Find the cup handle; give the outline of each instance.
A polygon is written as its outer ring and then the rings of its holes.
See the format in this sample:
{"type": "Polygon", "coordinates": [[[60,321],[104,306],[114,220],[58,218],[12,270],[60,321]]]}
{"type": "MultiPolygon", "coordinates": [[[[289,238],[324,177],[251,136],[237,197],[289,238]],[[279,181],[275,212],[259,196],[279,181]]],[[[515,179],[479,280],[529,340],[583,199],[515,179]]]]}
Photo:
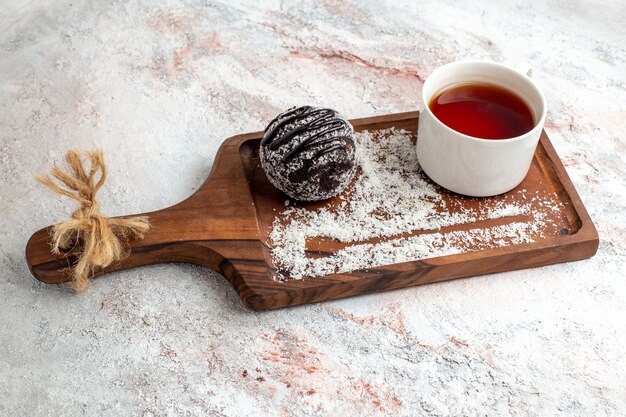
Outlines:
{"type": "Polygon", "coordinates": [[[532,78],[533,74],[533,68],[528,63],[524,62],[519,63],[513,67],[514,70],[530,78],[532,78]]]}

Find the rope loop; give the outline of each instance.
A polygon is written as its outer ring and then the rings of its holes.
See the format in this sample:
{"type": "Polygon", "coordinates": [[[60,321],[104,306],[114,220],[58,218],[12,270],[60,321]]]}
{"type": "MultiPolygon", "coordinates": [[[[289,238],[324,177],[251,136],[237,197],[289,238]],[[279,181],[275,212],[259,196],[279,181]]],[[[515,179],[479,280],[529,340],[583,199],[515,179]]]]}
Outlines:
{"type": "Polygon", "coordinates": [[[71,251],[76,254],[78,259],[71,271],[72,285],[77,292],[82,292],[88,288],[90,278],[96,268],[103,268],[121,260],[128,255],[127,242],[130,238],[143,239],[150,226],[147,215],[124,218],[106,218],[101,213],[95,196],[106,180],[107,172],[102,150],[90,150],[85,153],[90,165],[88,169],[83,161],[83,157],[79,151],[72,149],[67,152],[64,167],[53,166],[50,175],[37,175],[36,180],[55,192],[75,200],[81,205],[73,212],[71,218],[58,223],[51,228],[51,251],[58,255],[71,251]]]}

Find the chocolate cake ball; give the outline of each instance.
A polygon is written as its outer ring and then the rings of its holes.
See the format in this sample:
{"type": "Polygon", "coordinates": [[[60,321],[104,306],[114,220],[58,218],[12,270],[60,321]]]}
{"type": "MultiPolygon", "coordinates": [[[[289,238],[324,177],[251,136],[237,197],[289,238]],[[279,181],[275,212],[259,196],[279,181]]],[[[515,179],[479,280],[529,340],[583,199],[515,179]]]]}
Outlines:
{"type": "Polygon", "coordinates": [[[309,201],[323,200],[335,196],[343,190],[354,176],[356,169],[354,131],[352,125],[333,110],[308,106],[292,108],[278,115],[266,128],[260,147],[260,159],[262,167],[271,183],[277,188],[296,200],[309,201]]]}

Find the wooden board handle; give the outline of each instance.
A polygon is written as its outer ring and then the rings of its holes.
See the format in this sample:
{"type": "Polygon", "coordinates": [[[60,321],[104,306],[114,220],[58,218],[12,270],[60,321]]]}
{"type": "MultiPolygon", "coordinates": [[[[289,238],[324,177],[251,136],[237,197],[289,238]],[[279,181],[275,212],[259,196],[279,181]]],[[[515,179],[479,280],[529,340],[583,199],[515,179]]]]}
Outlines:
{"type": "MultiPolygon", "coordinates": [[[[106,268],[94,271],[94,275],[99,275],[115,271],[146,265],[167,262],[187,262],[200,264],[218,271],[218,265],[224,259],[211,246],[211,236],[207,230],[210,226],[210,219],[205,219],[205,232],[200,240],[189,242],[194,236],[189,236],[184,239],[171,231],[177,231],[181,234],[194,224],[181,216],[177,216],[178,210],[169,209],[145,214],[150,218],[151,227],[143,240],[129,240],[129,255],[121,261],[113,264],[106,268]]],[[[56,255],[51,252],[50,241],[51,226],[38,231],[31,237],[26,246],[26,257],[31,271],[36,278],[47,283],[56,284],[70,281],[70,269],[77,259],[72,252],[62,255],[56,255]]]]}
{"type": "MultiPolygon", "coordinates": [[[[144,239],[129,241],[130,255],[123,260],[106,268],[94,272],[95,275],[151,264],[167,262],[188,262],[208,267],[231,278],[237,272],[233,265],[264,261],[263,248],[259,241],[255,210],[239,154],[240,145],[258,134],[234,136],[224,142],[217,154],[212,171],[205,183],[189,198],[169,208],[144,214],[148,216],[151,226],[144,239]]],[[[57,256],[50,251],[50,226],[35,232],[26,245],[26,260],[33,275],[41,281],[52,284],[70,281],[70,269],[77,257],[71,253],[57,256]]]]}

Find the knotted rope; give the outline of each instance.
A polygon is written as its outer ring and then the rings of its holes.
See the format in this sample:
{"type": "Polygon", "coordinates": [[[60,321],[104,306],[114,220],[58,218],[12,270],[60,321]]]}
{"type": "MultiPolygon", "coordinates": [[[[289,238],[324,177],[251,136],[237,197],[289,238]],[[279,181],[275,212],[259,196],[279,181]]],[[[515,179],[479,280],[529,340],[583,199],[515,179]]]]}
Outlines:
{"type": "Polygon", "coordinates": [[[127,218],[106,218],[100,213],[96,194],[106,180],[107,170],[101,150],[91,150],[86,152],[91,166],[88,172],[85,168],[79,150],[69,150],[65,157],[66,167],[53,166],[50,175],[37,175],[36,180],[58,193],[79,201],[80,207],[72,213],[72,218],[56,224],[52,229],[51,251],[59,255],[73,249],[78,259],[71,272],[73,288],[78,292],[84,291],[89,286],[89,278],[96,268],[104,268],[124,258],[130,252],[125,247],[129,238],[142,239],[150,227],[147,216],[138,216],[127,218]],[[57,184],[54,179],[62,184],[57,184]]]}

